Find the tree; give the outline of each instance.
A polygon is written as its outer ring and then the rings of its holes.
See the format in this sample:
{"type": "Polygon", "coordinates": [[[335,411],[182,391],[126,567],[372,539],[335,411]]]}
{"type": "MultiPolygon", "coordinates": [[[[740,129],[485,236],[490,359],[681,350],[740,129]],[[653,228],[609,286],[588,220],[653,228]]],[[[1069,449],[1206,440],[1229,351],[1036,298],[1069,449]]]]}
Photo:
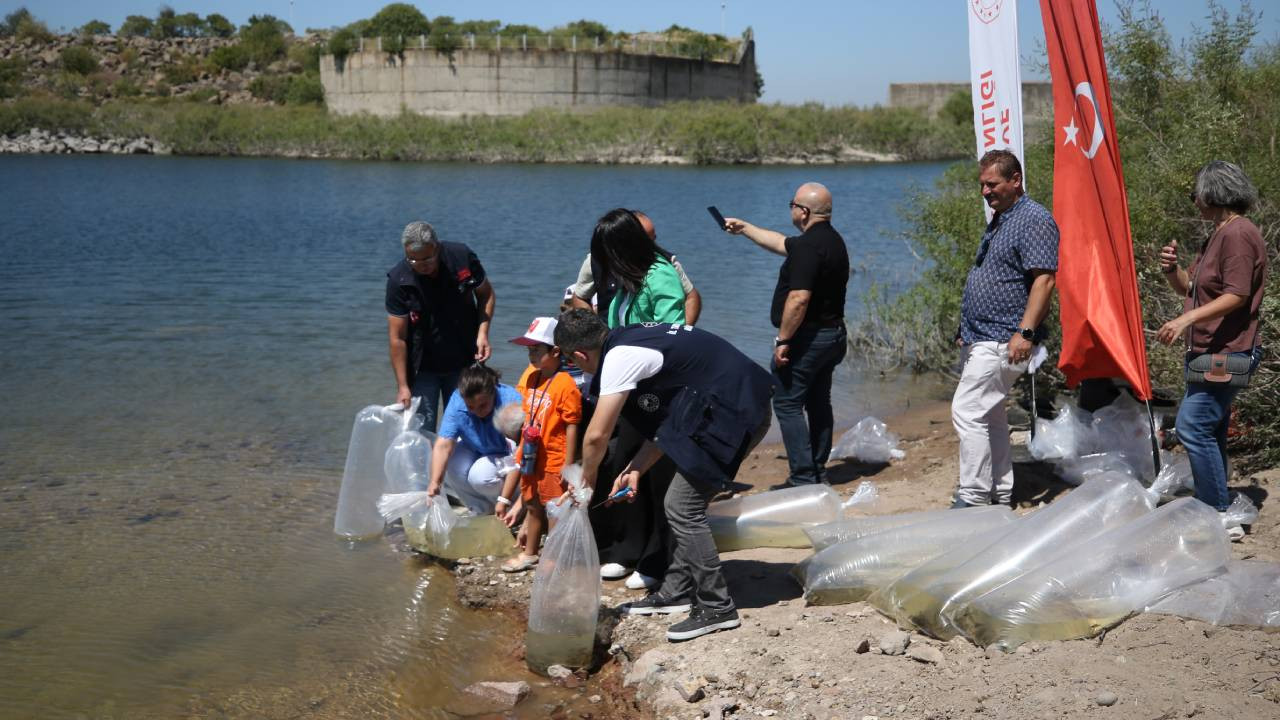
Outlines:
{"type": "Polygon", "coordinates": [[[0,35],[9,36],[16,35],[19,27],[24,21],[32,21],[34,18],[26,7],[21,7],[16,10],[8,14],[4,18],[3,23],[0,23],[0,35]]]}
{"type": "Polygon", "coordinates": [[[60,61],[64,70],[70,73],[84,76],[96,71],[100,65],[98,59],[90,49],[81,45],[72,45],[62,50],[60,54],[60,61]]]}
{"type": "Polygon", "coordinates": [[[562,32],[567,35],[580,36],[588,38],[596,38],[603,44],[611,35],[610,31],[601,23],[584,19],[569,23],[564,26],[562,32]]]}
{"type": "Polygon", "coordinates": [[[98,35],[109,35],[111,31],[110,25],[102,21],[94,19],[86,23],[77,30],[78,34],[89,36],[98,35]]]}
{"type": "Polygon", "coordinates": [[[281,57],[285,54],[285,43],[281,26],[288,27],[287,23],[283,23],[270,15],[259,16],[255,15],[249,19],[249,23],[240,29],[240,42],[249,58],[262,68],[281,57]]]}
{"type": "Polygon", "coordinates": [[[196,13],[184,13],[174,17],[174,22],[175,28],[178,34],[183,37],[197,37],[203,35],[205,31],[205,21],[200,18],[196,13]]]}
{"type": "Polygon", "coordinates": [[[178,36],[179,32],[177,22],[177,16],[175,10],[169,6],[162,6],[159,11],[155,19],[152,29],[152,37],[159,39],[164,39],[178,36]]]}
{"type": "Polygon", "coordinates": [[[129,15],[125,20],[120,27],[118,31],[118,35],[126,37],[150,37],[152,33],[154,25],[153,21],[148,17],[137,15],[129,15]]]}
{"type": "Polygon", "coordinates": [[[226,38],[231,37],[235,32],[235,27],[225,16],[216,13],[205,16],[204,23],[207,33],[212,36],[226,38]]]}
{"type": "Polygon", "coordinates": [[[367,31],[367,36],[382,37],[382,50],[391,53],[403,54],[406,39],[430,34],[431,28],[427,18],[415,7],[406,3],[393,3],[384,7],[371,18],[367,31]]]}

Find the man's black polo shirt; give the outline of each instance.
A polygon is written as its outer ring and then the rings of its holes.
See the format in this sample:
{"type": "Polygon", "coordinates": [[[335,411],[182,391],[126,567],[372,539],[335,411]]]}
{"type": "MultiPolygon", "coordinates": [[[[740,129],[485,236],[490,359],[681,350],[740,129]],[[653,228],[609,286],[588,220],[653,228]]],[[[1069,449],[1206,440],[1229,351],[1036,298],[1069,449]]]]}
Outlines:
{"type": "Polygon", "coordinates": [[[421,372],[452,372],[462,369],[474,361],[481,312],[474,291],[487,278],[484,269],[474,252],[464,243],[440,242],[440,266],[434,278],[415,273],[407,260],[401,260],[387,274],[385,307],[389,315],[409,319],[408,346],[408,371],[411,378],[421,372]]]}
{"type": "Polygon", "coordinates": [[[780,269],[771,307],[771,321],[774,327],[780,327],[786,298],[791,290],[810,290],[812,294],[802,325],[830,327],[842,325],[849,272],[849,262],[847,250],[841,235],[832,228],[829,222],[816,222],[799,236],[785,238],[787,255],[780,269]]]}

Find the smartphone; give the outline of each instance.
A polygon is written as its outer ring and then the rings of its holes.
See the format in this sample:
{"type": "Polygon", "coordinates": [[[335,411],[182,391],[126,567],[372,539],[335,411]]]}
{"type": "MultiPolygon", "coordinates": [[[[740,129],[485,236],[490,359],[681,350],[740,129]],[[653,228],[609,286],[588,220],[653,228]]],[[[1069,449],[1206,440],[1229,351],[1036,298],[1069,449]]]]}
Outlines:
{"type": "Polygon", "coordinates": [[[718,209],[714,206],[710,206],[706,209],[713,218],[721,230],[726,229],[726,223],[725,219],[718,209]]]}

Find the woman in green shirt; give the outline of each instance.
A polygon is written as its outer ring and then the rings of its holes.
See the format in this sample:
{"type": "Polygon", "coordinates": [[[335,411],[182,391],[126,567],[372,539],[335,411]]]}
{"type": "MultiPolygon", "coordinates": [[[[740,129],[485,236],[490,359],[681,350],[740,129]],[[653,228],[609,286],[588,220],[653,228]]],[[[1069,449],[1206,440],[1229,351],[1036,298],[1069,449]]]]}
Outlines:
{"type": "Polygon", "coordinates": [[[643,322],[685,323],[685,293],[669,254],[650,238],[635,215],[627,210],[619,208],[606,213],[597,223],[591,242],[591,254],[601,266],[602,276],[597,278],[597,288],[613,282],[616,286],[616,291],[609,303],[605,322],[611,328],[643,322]]]}

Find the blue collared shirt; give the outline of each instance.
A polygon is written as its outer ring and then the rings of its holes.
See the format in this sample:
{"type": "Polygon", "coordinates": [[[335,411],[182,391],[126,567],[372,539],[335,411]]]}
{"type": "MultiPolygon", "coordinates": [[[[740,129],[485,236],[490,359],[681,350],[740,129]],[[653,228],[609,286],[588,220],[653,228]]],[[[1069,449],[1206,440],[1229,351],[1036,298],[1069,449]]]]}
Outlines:
{"type": "Polygon", "coordinates": [[[1007,342],[1019,328],[1027,305],[1034,270],[1057,271],[1059,230],[1052,216],[1045,208],[1024,195],[1005,211],[995,215],[984,232],[975,261],[966,281],[961,308],[960,339],[966,344],[983,341],[1007,342]]]}

